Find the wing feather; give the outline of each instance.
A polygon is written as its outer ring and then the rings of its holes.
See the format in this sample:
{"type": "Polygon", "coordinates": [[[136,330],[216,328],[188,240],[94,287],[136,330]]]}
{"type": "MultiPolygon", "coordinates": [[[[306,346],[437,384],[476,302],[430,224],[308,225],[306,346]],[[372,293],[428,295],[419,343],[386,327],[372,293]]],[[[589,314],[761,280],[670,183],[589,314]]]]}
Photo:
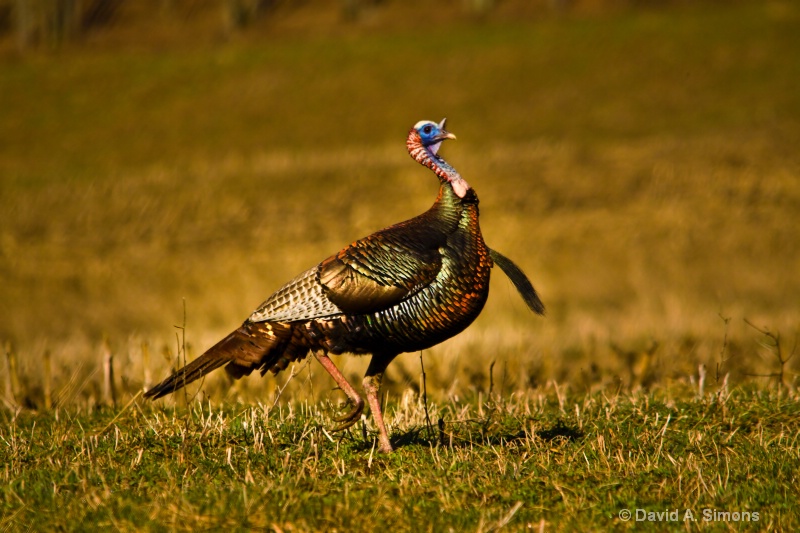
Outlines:
{"type": "Polygon", "coordinates": [[[324,288],[320,285],[318,277],[319,266],[314,266],[287,283],[273,294],[254,311],[248,319],[253,322],[271,321],[276,322],[289,322],[337,316],[342,314],[342,310],[326,297],[324,288]]]}
{"type": "Polygon", "coordinates": [[[288,282],[265,301],[249,318],[252,322],[273,321],[297,321],[331,317],[343,314],[362,314],[379,311],[397,304],[415,294],[435,280],[442,266],[441,248],[447,244],[448,232],[435,229],[421,216],[385,229],[354,243],[288,282]]]}
{"type": "Polygon", "coordinates": [[[439,247],[445,244],[446,237],[440,239],[400,232],[393,232],[391,228],[365,239],[357,241],[320,264],[319,278],[321,285],[325,287],[329,300],[346,313],[363,314],[382,310],[397,304],[430,284],[441,270],[442,258],[439,247]]]}

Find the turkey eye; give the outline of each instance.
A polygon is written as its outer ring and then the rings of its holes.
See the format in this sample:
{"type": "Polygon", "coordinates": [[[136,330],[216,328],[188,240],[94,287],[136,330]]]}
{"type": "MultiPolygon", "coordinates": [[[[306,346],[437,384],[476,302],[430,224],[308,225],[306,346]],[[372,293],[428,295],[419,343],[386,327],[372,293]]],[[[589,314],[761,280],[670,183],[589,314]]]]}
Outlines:
{"type": "Polygon", "coordinates": [[[423,132],[426,134],[430,134],[432,130],[432,127],[429,125],[428,125],[423,128],[423,132]]]}

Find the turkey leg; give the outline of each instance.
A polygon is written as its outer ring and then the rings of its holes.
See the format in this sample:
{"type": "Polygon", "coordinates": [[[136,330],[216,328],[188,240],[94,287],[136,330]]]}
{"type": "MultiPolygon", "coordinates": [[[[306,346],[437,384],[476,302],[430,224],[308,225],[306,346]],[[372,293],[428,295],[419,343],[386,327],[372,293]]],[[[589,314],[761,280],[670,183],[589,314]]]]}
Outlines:
{"type": "Polygon", "coordinates": [[[396,354],[389,355],[383,354],[374,354],[371,360],[362,383],[374,420],[379,431],[379,439],[380,449],[382,452],[389,453],[393,451],[384,422],[378,395],[385,370],[390,363],[396,356],[396,354]]]}

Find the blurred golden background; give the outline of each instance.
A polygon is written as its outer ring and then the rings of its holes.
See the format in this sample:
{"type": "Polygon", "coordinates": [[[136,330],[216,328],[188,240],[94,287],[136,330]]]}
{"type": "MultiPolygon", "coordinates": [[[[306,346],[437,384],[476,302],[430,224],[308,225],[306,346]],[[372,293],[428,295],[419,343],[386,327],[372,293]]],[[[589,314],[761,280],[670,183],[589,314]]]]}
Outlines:
{"type": "MultiPolygon", "coordinates": [[[[179,350],[184,314],[189,357],[195,356],[242,322],[259,303],[288,279],[360,237],[426,210],[436,197],[436,179],[405,154],[404,135],[417,120],[445,118],[458,139],[441,152],[481,195],[482,229],[487,242],[516,261],[528,273],[549,309],[545,320],[532,315],[498,271],[485,312],[467,332],[425,353],[429,392],[442,395],[484,389],[492,360],[496,382],[513,391],[557,380],[576,387],[639,386],[695,379],[702,363],[711,378],[764,382],[778,367],[774,341],[745,322],[781,335],[783,357],[790,354],[800,326],[800,90],[800,6],[788,0],[750,1],[501,0],[432,2],[369,1],[0,1],[0,337],[5,345],[5,402],[41,406],[47,388],[59,403],[101,400],[103,354],[113,354],[116,386],[127,395],[166,375],[179,350]]],[[[263,397],[287,377],[245,380],[230,389],[223,375],[207,379],[206,390],[236,397],[263,397]]],[[[419,357],[407,354],[389,369],[388,388],[419,386],[419,357]]],[[[366,360],[341,357],[345,375],[361,376],[366,360]]],[[[785,383],[794,383],[797,360],[785,364],[785,383]]]]}

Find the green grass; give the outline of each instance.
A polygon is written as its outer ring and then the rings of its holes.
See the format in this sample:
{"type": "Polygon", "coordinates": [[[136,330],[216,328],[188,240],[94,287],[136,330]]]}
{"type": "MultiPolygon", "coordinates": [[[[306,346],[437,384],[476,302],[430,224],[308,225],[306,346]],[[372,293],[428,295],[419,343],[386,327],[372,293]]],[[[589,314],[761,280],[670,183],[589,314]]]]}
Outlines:
{"type": "Polygon", "coordinates": [[[120,530],[163,529],[177,530],[368,531],[391,529],[400,531],[595,530],[624,529],[671,530],[699,529],[756,531],[793,530],[800,526],[797,488],[800,465],[797,398],[762,390],[717,391],[699,398],[688,388],[660,389],[647,393],[615,394],[613,390],[589,395],[554,386],[484,402],[475,397],[428,406],[435,426],[426,428],[422,400],[409,393],[388,412],[397,453],[387,456],[374,452],[374,433],[329,434],[328,412],[316,405],[294,403],[280,408],[268,405],[230,405],[220,408],[198,403],[190,410],[160,410],[137,404],[117,419],[109,409],[61,411],[52,416],[3,413],[0,524],[5,530],[99,528],[120,530]],[[704,511],[758,513],[758,520],[705,522],[704,511]],[[636,522],[636,512],[680,511],[678,522],[636,522]],[[618,518],[623,509],[630,509],[635,518],[627,524],[618,518]],[[696,522],[683,521],[690,509],[696,522]]]}
{"type": "Polygon", "coordinates": [[[622,12],[610,16],[444,25],[442,31],[403,29],[345,39],[329,37],[267,41],[247,40],[195,49],[97,51],[92,49],[5,62],[0,80],[4,103],[0,133],[0,276],[0,337],[12,341],[35,365],[46,345],[69,362],[107,336],[119,351],[144,340],[160,349],[172,346],[172,325],[181,321],[183,298],[187,300],[191,344],[202,348],[230,329],[286,280],[357,238],[427,209],[435,193],[435,181],[404,154],[404,133],[418,118],[447,116],[459,139],[442,152],[480,193],[485,239],[528,271],[551,311],[547,323],[534,325],[503,282],[495,282],[485,320],[478,322],[473,343],[501,325],[531,327],[527,340],[538,350],[565,350],[613,337],[618,343],[679,342],[687,335],[698,342],[722,336],[719,313],[735,318],[730,334],[739,343],[751,342],[744,316],[791,336],[798,322],[800,242],[791,224],[800,209],[797,146],[800,142],[800,98],[794,84],[800,73],[785,51],[799,48],[795,10],[745,2],[734,6],[622,12]]]}

